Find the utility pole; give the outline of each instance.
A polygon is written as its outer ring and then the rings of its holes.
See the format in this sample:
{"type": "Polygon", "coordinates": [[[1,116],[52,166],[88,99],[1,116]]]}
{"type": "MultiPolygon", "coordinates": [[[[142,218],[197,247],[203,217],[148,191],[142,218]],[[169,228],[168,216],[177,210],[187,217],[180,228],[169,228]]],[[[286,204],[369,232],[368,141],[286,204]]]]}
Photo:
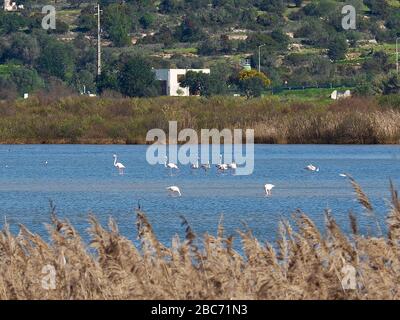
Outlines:
{"type": "Polygon", "coordinates": [[[398,74],[399,72],[399,55],[398,44],[398,40],[400,40],[400,38],[396,38],[396,70],[398,74]]]}
{"type": "Polygon", "coordinates": [[[101,21],[100,17],[102,10],[100,10],[100,4],[98,4],[97,7],[97,13],[94,15],[97,15],[98,35],[97,36],[97,76],[100,76],[101,74],[101,32],[101,21]]]}
{"type": "Polygon", "coordinates": [[[259,49],[258,56],[258,71],[261,72],[261,48],[264,46],[266,46],[266,44],[263,44],[259,46],[258,49],[259,49]]]}

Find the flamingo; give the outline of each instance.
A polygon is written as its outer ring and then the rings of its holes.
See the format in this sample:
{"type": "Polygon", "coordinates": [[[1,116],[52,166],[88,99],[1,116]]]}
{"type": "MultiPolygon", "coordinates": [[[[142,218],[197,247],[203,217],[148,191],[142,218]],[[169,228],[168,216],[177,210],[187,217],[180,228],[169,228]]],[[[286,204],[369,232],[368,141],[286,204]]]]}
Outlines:
{"type": "Polygon", "coordinates": [[[115,154],[113,155],[114,159],[114,167],[116,167],[121,175],[124,174],[124,169],[126,168],[122,163],[118,162],[117,161],[117,155],[115,154]]]}
{"type": "Polygon", "coordinates": [[[276,185],[270,184],[265,184],[264,188],[266,196],[272,195],[272,190],[275,186],[276,185]]]}
{"type": "Polygon", "coordinates": [[[199,161],[197,158],[196,164],[192,164],[191,167],[191,168],[197,170],[195,169],[199,169],[199,161]]]}
{"type": "Polygon", "coordinates": [[[180,191],[179,187],[175,186],[171,186],[166,188],[169,192],[170,190],[171,195],[178,195],[180,198],[182,195],[180,191]]]}
{"type": "Polygon", "coordinates": [[[211,168],[209,161],[208,160],[206,164],[202,164],[201,167],[203,169],[206,171],[211,168]]]}
{"type": "Polygon", "coordinates": [[[319,172],[319,168],[313,165],[314,164],[310,164],[306,166],[305,169],[309,171],[315,172],[319,172]]]}
{"type": "Polygon", "coordinates": [[[237,165],[235,161],[230,164],[228,164],[228,168],[235,170],[237,169],[237,165]]]}
{"type": "Polygon", "coordinates": [[[218,165],[216,165],[217,169],[221,171],[225,171],[228,170],[228,166],[227,164],[223,164],[222,161],[222,155],[220,154],[219,158],[220,160],[218,165]]]}
{"type": "Polygon", "coordinates": [[[172,172],[172,169],[179,169],[177,165],[173,163],[168,163],[168,157],[165,157],[165,161],[164,166],[167,168],[171,169],[172,172]]]}

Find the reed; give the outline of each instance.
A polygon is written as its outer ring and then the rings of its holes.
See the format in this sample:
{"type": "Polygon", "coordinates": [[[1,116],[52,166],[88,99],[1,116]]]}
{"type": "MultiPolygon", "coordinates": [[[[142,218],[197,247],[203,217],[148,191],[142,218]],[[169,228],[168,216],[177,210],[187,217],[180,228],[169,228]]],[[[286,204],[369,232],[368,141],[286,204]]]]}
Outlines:
{"type": "MultiPolygon", "coordinates": [[[[325,230],[319,230],[310,218],[299,209],[295,212],[291,221],[282,221],[279,225],[276,243],[261,243],[248,228],[236,232],[241,239],[242,249],[240,254],[232,245],[233,236],[225,236],[222,217],[216,235],[206,234],[199,238],[193,231],[188,221],[182,217],[185,238],[174,237],[169,248],[159,242],[145,214],[141,210],[136,210],[136,227],[139,245],[135,245],[119,233],[117,224],[111,218],[107,227],[102,226],[93,215],[89,215],[91,241],[87,246],[69,221],[58,218],[53,207],[48,230],[50,241],[45,241],[22,225],[17,236],[11,233],[6,223],[0,234],[0,299],[330,299],[400,299],[400,202],[397,191],[391,183],[391,201],[387,223],[388,235],[360,235],[355,215],[350,213],[351,234],[345,234],[337,224],[331,212],[326,212],[325,230]],[[54,289],[43,286],[43,279],[48,275],[41,272],[45,266],[54,268],[56,281],[54,289]],[[344,280],[348,266],[355,269],[355,285],[349,289],[344,280]]],[[[374,210],[368,197],[353,178],[349,178],[359,203],[372,215],[374,210]]]]}
{"type": "Polygon", "coordinates": [[[158,128],[168,131],[168,121],[177,121],[179,128],[192,128],[196,130],[216,128],[220,130],[225,129],[255,129],[255,143],[308,144],[312,143],[327,144],[400,144],[400,110],[398,106],[398,99],[388,97],[384,99],[372,98],[353,98],[327,104],[286,100],[274,96],[248,100],[236,97],[212,97],[208,99],[201,97],[163,97],[142,99],[136,98],[96,98],[69,96],[49,100],[39,96],[26,100],[11,102],[0,102],[0,143],[61,143],[132,144],[145,143],[146,133],[151,129],[158,128]]]}

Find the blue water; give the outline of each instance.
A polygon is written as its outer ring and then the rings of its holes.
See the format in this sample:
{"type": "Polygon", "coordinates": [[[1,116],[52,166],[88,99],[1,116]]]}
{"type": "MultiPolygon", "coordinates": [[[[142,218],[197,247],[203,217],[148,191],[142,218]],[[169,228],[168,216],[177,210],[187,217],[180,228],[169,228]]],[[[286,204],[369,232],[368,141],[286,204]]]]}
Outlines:
{"type": "Polygon", "coordinates": [[[345,146],[323,145],[255,145],[255,170],[251,176],[235,176],[231,174],[218,174],[213,167],[208,174],[202,171],[192,172],[188,165],[173,175],[161,165],[151,166],[145,161],[146,146],[86,145],[1,145],[0,150],[0,226],[7,220],[10,224],[13,232],[17,232],[19,223],[26,225],[30,230],[46,237],[47,233],[44,224],[49,222],[49,200],[53,201],[59,216],[68,218],[81,233],[88,229],[87,215],[91,211],[105,224],[111,215],[118,223],[122,234],[132,239],[136,239],[134,210],[139,200],[159,239],[168,245],[175,234],[183,235],[180,216],[185,216],[197,234],[216,233],[218,221],[223,213],[226,234],[233,234],[246,223],[261,241],[275,239],[279,219],[290,217],[297,208],[304,211],[322,228],[324,221],[324,210],[329,208],[344,231],[349,231],[348,215],[349,209],[356,213],[363,232],[373,231],[374,223],[356,202],[348,180],[338,175],[343,172],[350,173],[361,185],[372,201],[378,217],[383,228],[388,209],[389,189],[389,178],[400,186],[400,146],[345,146]],[[124,176],[119,175],[113,166],[113,153],[118,153],[119,159],[127,168],[124,176]],[[178,185],[184,195],[180,198],[170,197],[164,188],[171,185],[178,185]],[[276,185],[271,197],[264,197],[263,186],[266,182],[276,185]],[[320,166],[320,172],[312,173],[303,169],[309,162],[320,166]]]}

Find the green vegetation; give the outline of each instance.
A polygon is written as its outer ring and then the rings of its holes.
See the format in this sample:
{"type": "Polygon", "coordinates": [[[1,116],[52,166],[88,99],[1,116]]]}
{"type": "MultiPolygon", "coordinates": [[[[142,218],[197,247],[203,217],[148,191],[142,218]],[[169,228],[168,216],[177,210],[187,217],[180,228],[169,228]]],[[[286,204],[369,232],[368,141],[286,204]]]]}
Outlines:
{"type": "Polygon", "coordinates": [[[282,91],[277,91],[273,93],[270,92],[266,95],[272,95],[277,96],[284,100],[292,102],[305,102],[309,103],[326,105],[333,102],[330,97],[333,90],[344,91],[348,90],[352,90],[355,88],[343,87],[336,88],[310,88],[291,90],[286,89],[282,91]]]}
{"type": "Polygon", "coordinates": [[[239,72],[237,80],[238,86],[242,92],[244,92],[247,98],[256,97],[260,97],[264,89],[270,85],[271,81],[261,72],[254,70],[243,70],[239,72]]]}
{"type": "Polygon", "coordinates": [[[357,98],[343,99],[336,102],[329,102],[316,97],[314,101],[310,98],[300,101],[289,96],[269,96],[262,98],[247,99],[243,97],[214,96],[209,98],[203,97],[179,97],[133,98],[129,99],[117,97],[115,92],[106,90],[101,98],[73,96],[62,87],[53,83],[53,93],[57,96],[64,94],[65,98],[52,98],[50,93],[43,91],[27,100],[0,103],[0,143],[112,143],[123,144],[146,143],[145,138],[149,129],[158,128],[168,131],[168,121],[176,120],[180,129],[189,127],[199,131],[203,128],[216,128],[220,130],[227,128],[244,128],[255,129],[255,143],[283,143],[394,144],[400,143],[400,95],[388,95],[378,98],[357,98]]]}
{"type": "MultiPolygon", "coordinates": [[[[146,64],[154,68],[211,68],[211,74],[220,72],[219,64],[223,63],[226,76],[217,75],[209,85],[206,95],[215,95],[239,93],[249,96],[259,96],[260,88],[249,95],[243,83],[236,81],[241,69],[240,60],[248,57],[253,68],[258,69],[259,46],[263,45],[260,56],[261,70],[271,81],[270,87],[278,88],[287,85],[292,87],[327,86],[360,87],[386,76],[389,70],[395,70],[395,39],[400,36],[400,6],[398,1],[386,0],[353,0],[344,2],[331,0],[215,0],[211,1],[161,0],[129,0],[122,2],[102,0],[103,76],[97,79],[96,66],[96,39],[97,27],[95,1],[85,0],[58,0],[55,4],[57,8],[57,30],[44,31],[41,27],[42,15],[39,0],[21,0],[26,9],[20,12],[0,12],[0,75],[2,83],[7,82],[7,88],[0,88],[0,99],[10,99],[12,95],[6,93],[11,90],[18,95],[26,90],[32,93],[45,87],[48,91],[57,82],[64,90],[100,92],[106,90],[125,95],[137,95],[136,90],[127,90],[121,86],[121,66],[127,59],[126,55],[146,57],[146,64]],[[16,64],[36,73],[37,85],[28,86],[13,79],[7,70],[13,69],[16,64]],[[356,30],[344,30],[341,25],[343,4],[352,4],[356,9],[357,17],[356,30]]],[[[358,90],[359,94],[366,92],[383,95],[385,90],[358,90]]],[[[255,89],[255,79],[249,81],[255,89]]],[[[149,95],[154,95],[154,90],[149,90],[149,95]]]]}

